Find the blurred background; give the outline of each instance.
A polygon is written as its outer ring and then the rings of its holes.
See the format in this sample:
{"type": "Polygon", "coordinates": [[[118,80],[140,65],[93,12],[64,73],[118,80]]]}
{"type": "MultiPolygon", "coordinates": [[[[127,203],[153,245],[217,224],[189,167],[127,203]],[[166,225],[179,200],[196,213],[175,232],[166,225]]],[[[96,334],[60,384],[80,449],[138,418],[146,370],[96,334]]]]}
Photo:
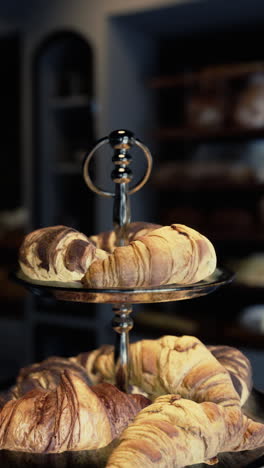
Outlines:
{"type": "MultiPolygon", "coordinates": [[[[25,364],[53,355],[70,356],[115,340],[111,327],[112,307],[105,305],[58,303],[32,296],[9,279],[9,272],[17,267],[18,249],[25,234],[39,227],[63,224],[74,227],[89,235],[112,227],[112,200],[106,200],[92,194],[82,181],[81,166],[84,153],[91,149],[96,140],[119,128],[128,128],[148,146],[153,155],[154,165],[150,182],[132,198],[132,221],[143,220],[161,224],[182,223],[199,230],[214,243],[219,261],[236,272],[235,281],[206,297],[173,303],[138,305],[134,312],[135,325],[130,340],[159,337],[164,334],[196,335],[206,343],[236,346],[247,354],[253,365],[255,387],[264,389],[263,361],[264,353],[264,66],[263,43],[264,5],[261,0],[170,0],[0,0],[0,54],[1,62],[0,85],[1,106],[0,173],[0,385],[6,385],[25,364]]],[[[91,172],[95,180],[111,189],[111,149],[99,153],[91,172]]],[[[134,179],[140,178],[145,170],[143,155],[132,149],[134,179]]]]}

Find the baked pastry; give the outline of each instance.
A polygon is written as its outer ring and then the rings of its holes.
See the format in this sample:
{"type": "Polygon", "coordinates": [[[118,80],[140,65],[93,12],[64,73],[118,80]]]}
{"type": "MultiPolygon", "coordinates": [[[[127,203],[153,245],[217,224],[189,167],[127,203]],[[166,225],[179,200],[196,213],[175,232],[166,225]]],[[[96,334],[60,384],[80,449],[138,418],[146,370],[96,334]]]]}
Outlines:
{"type": "Polygon", "coordinates": [[[46,281],[82,281],[84,285],[92,288],[153,286],[172,283],[184,284],[197,282],[208,276],[216,269],[216,254],[213,246],[208,239],[193,229],[180,224],[162,227],[148,223],[131,223],[128,227],[128,233],[129,245],[113,249],[116,237],[113,232],[105,233],[88,238],[74,229],[63,226],[57,226],[40,229],[29,234],[25,237],[19,252],[19,261],[22,271],[31,279],[46,281]]]}
{"type": "Polygon", "coordinates": [[[218,361],[229,373],[234,387],[240,397],[241,405],[244,405],[251,391],[253,386],[252,371],[251,365],[249,359],[240,351],[234,347],[214,345],[215,346],[207,346],[208,349],[218,361]]]}
{"type": "MultiPolygon", "coordinates": [[[[152,400],[161,395],[179,393],[182,397],[191,399],[198,402],[209,401],[226,406],[234,404],[244,404],[252,388],[251,366],[247,358],[240,351],[230,347],[212,347],[212,353],[198,338],[191,336],[164,336],[156,340],[143,340],[130,344],[130,384],[139,388],[152,400]],[[232,379],[237,379],[236,390],[234,387],[232,379]]],[[[94,384],[103,380],[114,384],[115,377],[114,350],[112,346],[104,346],[88,353],[84,353],[69,359],[72,363],[80,365],[85,368],[88,377],[94,384]]]]}
{"type": "Polygon", "coordinates": [[[125,395],[108,382],[90,386],[91,382],[99,381],[103,377],[113,381],[114,372],[112,347],[106,347],[68,359],[53,357],[23,369],[18,377],[16,386],[2,399],[0,415],[0,448],[44,453],[97,448],[107,445],[116,437],[120,437],[120,445],[114,450],[107,466],[122,468],[152,466],[154,462],[159,467],[181,467],[202,461],[211,464],[217,461],[217,453],[224,451],[248,450],[264,445],[264,426],[249,419],[243,415],[241,404],[250,391],[251,377],[250,365],[246,357],[235,348],[214,346],[211,350],[220,357],[219,362],[197,338],[189,336],[176,337],[166,336],[156,340],[144,340],[131,345],[131,383],[137,383],[144,391],[149,390],[154,403],[140,395],[125,395]],[[239,394],[234,388],[230,375],[231,370],[237,378],[241,369],[245,369],[239,378],[245,381],[245,391],[239,394]],[[220,360],[230,368],[229,372],[220,364],[220,360]]]}
{"type": "Polygon", "coordinates": [[[264,77],[263,73],[257,73],[251,75],[248,80],[248,82],[238,96],[237,102],[234,109],[233,114],[233,118],[236,124],[237,124],[244,128],[253,129],[259,129],[263,127],[264,123],[264,77]]]}
{"type": "MultiPolygon", "coordinates": [[[[252,374],[250,362],[244,354],[235,348],[227,346],[204,346],[197,338],[190,336],[165,336],[157,340],[143,340],[130,344],[130,385],[138,387],[152,399],[162,394],[177,392],[197,400],[198,393],[194,394],[186,385],[200,373],[201,361],[204,378],[202,388],[203,394],[199,400],[206,398],[205,389],[214,383],[215,375],[225,386],[225,397],[229,394],[233,395],[234,387],[243,406],[252,389],[252,374]],[[219,379],[219,372],[224,375],[219,379]],[[226,377],[227,371],[231,379],[226,377]]],[[[33,364],[20,370],[15,386],[9,391],[9,398],[16,398],[33,389],[40,386],[46,390],[54,390],[60,382],[60,375],[65,370],[76,373],[87,380],[90,386],[105,381],[113,384],[115,379],[114,350],[113,346],[105,345],[98,349],[69,358],[51,357],[40,363],[33,364]]]]}
{"type": "Polygon", "coordinates": [[[243,415],[239,407],[235,406],[223,407],[221,403],[217,404],[207,401],[199,403],[182,398],[178,395],[164,395],[157,398],[154,403],[139,412],[135,419],[120,436],[120,443],[113,451],[107,463],[107,468],[151,468],[155,466],[162,468],[182,468],[193,464],[202,463],[212,465],[218,462],[217,455],[222,452],[238,451],[252,449],[264,445],[264,425],[253,421],[243,415]]]}
{"type": "Polygon", "coordinates": [[[25,275],[32,279],[46,281],[80,281],[92,262],[99,258],[105,258],[108,254],[102,250],[96,248],[88,239],[85,235],[72,228],[60,225],[58,226],[48,227],[36,230],[28,234],[25,238],[19,250],[19,263],[21,268],[25,275]]]}
{"type": "Polygon", "coordinates": [[[82,281],[86,286],[94,288],[121,287],[131,288],[135,287],[152,286],[174,283],[182,284],[198,282],[213,273],[216,267],[216,256],[214,248],[210,241],[205,237],[193,229],[179,224],[173,224],[155,230],[144,236],[138,238],[127,246],[116,248],[113,253],[103,260],[95,261],[89,268],[82,281]]]}
{"type": "Polygon", "coordinates": [[[150,403],[148,399],[141,395],[131,395],[121,392],[113,385],[105,383],[90,387],[86,378],[79,372],[68,369],[60,373],[59,383],[51,385],[55,388],[45,390],[35,375],[33,389],[25,391],[26,386],[14,389],[8,396],[14,396],[6,402],[2,402],[3,406],[0,412],[0,449],[6,449],[18,451],[40,453],[57,453],[69,450],[73,451],[80,450],[89,450],[106,446],[121,433],[124,429],[134,418],[138,411],[150,403]]]}
{"type": "MultiPolygon", "coordinates": [[[[248,360],[241,352],[233,348],[216,346],[211,348],[221,359],[240,382],[244,381],[244,385],[239,386],[240,396],[232,385],[225,370],[200,341],[193,337],[163,337],[154,344],[153,353],[150,354],[150,340],[142,340],[132,352],[132,377],[138,382],[139,374],[144,375],[141,385],[145,389],[151,389],[152,395],[160,394],[149,407],[141,411],[120,437],[120,443],[113,451],[107,464],[108,468],[152,467],[154,464],[160,468],[179,468],[203,462],[209,464],[218,463],[217,455],[222,452],[251,450],[264,445],[264,425],[244,416],[241,406],[249,394],[251,387],[251,372],[248,360]],[[174,394],[161,395],[164,387],[174,390],[174,394]],[[153,391],[153,385],[159,387],[159,392],[153,391]]],[[[104,362],[104,369],[108,368],[104,362]]]]}
{"type": "MultiPolygon", "coordinates": [[[[131,222],[127,227],[127,236],[128,242],[131,242],[142,236],[144,236],[154,230],[162,227],[161,225],[144,222],[131,222]]],[[[116,234],[114,230],[103,232],[97,235],[90,236],[89,239],[97,248],[102,249],[112,254],[116,246],[116,234]]]]}

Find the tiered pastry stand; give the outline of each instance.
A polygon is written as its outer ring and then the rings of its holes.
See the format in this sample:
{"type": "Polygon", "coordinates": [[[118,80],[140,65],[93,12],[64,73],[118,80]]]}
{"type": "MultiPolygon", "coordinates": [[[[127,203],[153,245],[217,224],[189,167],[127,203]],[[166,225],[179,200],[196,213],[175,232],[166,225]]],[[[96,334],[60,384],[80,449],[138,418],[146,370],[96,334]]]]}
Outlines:
{"type": "MultiPolygon", "coordinates": [[[[88,289],[77,283],[47,282],[33,281],[19,271],[14,274],[14,279],[35,294],[42,296],[52,296],[58,300],[78,302],[112,304],[114,316],[112,322],[113,328],[117,333],[117,340],[115,352],[116,366],[116,383],[123,391],[128,391],[129,365],[129,332],[133,326],[133,321],[131,317],[132,305],[138,303],[152,303],[185,300],[209,294],[218,288],[231,282],[233,278],[233,273],[219,266],[211,276],[197,283],[184,285],[172,284],[149,288],[119,289],[115,288],[103,289],[88,289]]],[[[114,198],[114,226],[117,237],[117,245],[126,245],[126,229],[130,219],[129,195],[140,189],[148,179],[151,172],[152,160],[149,150],[127,130],[118,130],[99,141],[92,151],[85,156],[83,171],[85,182],[94,191],[99,194],[114,198]],[[92,157],[99,148],[109,142],[115,151],[112,160],[116,167],[112,172],[112,179],[115,183],[115,193],[105,192],[94,185],[89,176],[89,164],[92,157]],[[132,159],[127,151],[134,145],[140,146],[148,162],[148,168],[144,177],[137,185],[130,189],[127,189],[133,175],[128,167],[132,159]]],[[[0,451],[0,464],[6,468],[28,466],[28,468],[61,466],[69,468],[85,466],[103,467],[112,449],[111,446],[95,451],[67,452],[60,454],[25,454],[21,452],[0,451]]],[[[246,467],[251,468],[262,467],[264,462],[264,447],[255,450],[233,453],[224,453],[219,456],[220,461],[215,468],[239,468],[246,467]]],[[[256,420],[264,422],[264,401],[263,394],[254,389],[244,408],[246,414],[256,420]]],[[[198,468],[204,468],[209,465],[194,465],[198,468]]]]}
{"type": "MultiPolygon", "coordinates": [[[[106,289],[88,289],[78,283],[44,282],[31,280],[20,271],[15,274],[16,280],[22,284],[34,294],[45,296],[52,296],[58,300],[79,302],[112,304],[114,316],[112,320],[113,329],[117,332],[117,341],[115,351],[116,373],[116,384],[121,390],[128,391],[129,369],[129,332],[133,326],[133,321],[131,317],[132,305],[138,303],[152,303],[185,300],[209,294],[218,288],[232,281],[234,275],[224,268],[218,267],[212,275],[204,280],[194,284],[187,284],[183,285],[173,284],[154,287],[127,289],[112,288],[106,289]]],[[[147,147],[137,139],[129,130],[117,130],[98,142],[91,152],[85,156],[83,168],[84,179],[89,188],[98,194],[114,198],[113,221],[117,239],[116,246],[127,245],[127,226],[130,221],[130,209],[129,196],[139,190],[147,181],[150,175],[152,167],[152,157],[147,147]],[[106,144],[110,144],[114,150],[112,160],[115,166],[110,176],[115,184],[115,193],[107,192],[94,185],[89,174],[89,164],[96,151],[106,144]],[[147,160],[147,170],[141,181],[130,189],[129,184],[132,178],[132,172],[128,166],[132,159],[128,152],[133,145],[139,146],[147,160]]]]}

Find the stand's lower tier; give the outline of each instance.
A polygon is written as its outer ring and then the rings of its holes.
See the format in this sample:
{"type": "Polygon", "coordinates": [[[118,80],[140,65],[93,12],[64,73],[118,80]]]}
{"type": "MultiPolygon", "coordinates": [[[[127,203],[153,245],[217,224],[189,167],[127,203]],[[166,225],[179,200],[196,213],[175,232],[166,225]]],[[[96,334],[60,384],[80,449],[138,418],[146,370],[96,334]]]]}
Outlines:
{"type": "Polygon", "coordinates": [[[16,272],[13,277],[16,281],[31,291],[31,292],[40,296],[53,297],[58,300],[78,302],[95,303],[124,304],[149,303],[176,301],[189,299],[209,294],[219,287],[229,283],[233,280],[234,274],[223,267],[218,267],[213,274],[201,281],[193,284],[186,284],[182,285],[176,284],[165,285],[157,287],[147,288],[125,289],[120,289],[114,288],[110,289],[92,289],[84,288],[81,284],[77,283],[49,282],[47,281],[43,282],[29,279],[20,271],[16,272]]]}

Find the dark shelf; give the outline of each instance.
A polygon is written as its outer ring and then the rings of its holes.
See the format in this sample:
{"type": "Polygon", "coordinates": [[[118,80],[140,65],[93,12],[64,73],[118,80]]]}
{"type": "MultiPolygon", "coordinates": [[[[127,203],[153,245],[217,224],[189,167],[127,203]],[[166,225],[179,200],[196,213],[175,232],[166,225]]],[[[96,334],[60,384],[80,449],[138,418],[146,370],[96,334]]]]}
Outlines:
{"type": "Polygon", "coordinates": [[[201,227],[201,232],[206,232],[206,235],[214,242],[219,242],[217,243],[223,242],[238,243],[242,242],[246,243],[250,243],[253,245],[256,243],[264,243],[264,233],[260,232],[256,232],[256,230],[253,232],[246,232],[241,228],[240,230],[233,232],[229,230],[224,231],[218,230],[213,231],[208,228],[203,230],[201,227]]]}
{"type": "Polygon", "coordinates": [[[264,138],[264,128],[256,129],[251,129],[239,127],[221,128],[217,129],[201,128],[179,127],[168,127],[166,128],[160,128],[154,133],[154,137],[161,140],[167,139],[176,140],[190,140],[194,141],[205,140],[228,140],[236,138],[242,140],[250,138],[264,138]]]}
{"type": "Polygon", "coordinates": [[[187,317],[176,311],[173,315],[163,311],[159,313],[145,310],[142,314],[138,314],[135,321],[138,333],[140,330],[145,336],[154,335],[160,336],[163,334],[188,334],[195,335],[205,343],[219,343],[237,347],[244,346],[249,348],[264,349],[264,334],[250,330],[235,321],[227,321],[226,318],[216,317],[211,318],[198,316],[200,314],[194,312],[192,316],[187,317]]]}
{"type": "Polygon", "coordinates": [[[88,96],[83,95],[79,95],[73,96],[75,95],[72,96],[54,97],[50,99],[50,108],[56,110],[78,109],[78,108],[90,110],[91,111],[93,107],[91,98],[88,96]]]}
{"type": "Polygon", "coordinates": [[[237,294],[241,295],[254,297],[254,299],[258,301],[260,299],[264,300],[264,284],[261,286],[252,285],[252,286],[245,284],[240,283],[238,282],[234,282],[231,286],[231,287],[236,293],[237,294]]]}
{"type": "Polygon", "coordinates": [[[240,78],[255,73],[264,73],[264,64],[261,60],[256,62],[223,64],[215,66],[208,66],[196,72],[179,73],[175,75],[161,76],[157,76],[150,80],[149,85],[152,89],[167,88],[172,88],[180,86],[189,86],[209,80],[211,81],[220,81],[240,78]]]}
{"type": "Polygon", "coordinates": [[[53,173],[56,175],[70,175],[70,176],[74,175],[78,175],[82,176],[82,169],[81,164],[79,164],[72,162],[58,162],[53,169],[53,173]]]}
{"type": "Polygon", "coordinates": [[[175,177],[173,181],[168,181],[164,180],[159,182],[155,181],[155,175],[151,183],[153,188],[166,193],[182,191],[191,192],[227,192],[225,191],[234,192],[242,192],[251,194],[259,194],[264,193],[264,183],[260,182],[233,182],[226,180],[215,180],[212,176],[212,178],[205,181],[196,179],[191,181],[191,179],[187,180],[183,178],[178,179],[175,177]]]}

